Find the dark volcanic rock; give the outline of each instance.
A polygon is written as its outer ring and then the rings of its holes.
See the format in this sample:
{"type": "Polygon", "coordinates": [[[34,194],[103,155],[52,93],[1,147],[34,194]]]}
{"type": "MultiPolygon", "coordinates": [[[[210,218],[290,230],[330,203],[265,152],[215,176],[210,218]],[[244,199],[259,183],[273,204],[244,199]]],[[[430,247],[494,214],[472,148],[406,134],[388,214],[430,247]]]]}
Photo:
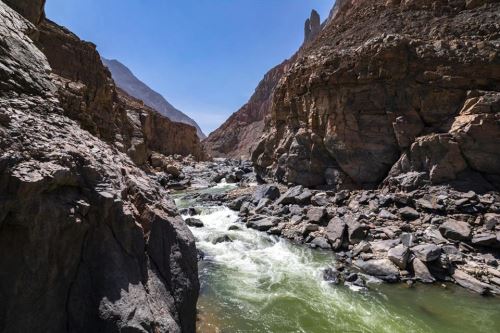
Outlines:
{"type": "MultiPolygon", "coordinates": [[[[160,184],[133,164],[127,156],[84,129],[66,115],[77,111],[66,109],[71,105],[63,102],[62,89],[72,89],[76,86],[61,87],[55,82],[45,57],[28,36],[36,28],[0,1],[0,149],[0,327],[2,332],[106,332],[130,331],[145,332],[194,332],[198,291],[197,254],[193,237],[160,184]]],[[[34,5],[33,13],[39,13],[40,1],[17,1],[17,5],[34,5]]],[[[23,12],[31,19],[31,11],[23,12]]],[[[78,61],[77,57],[66,61],[78,61]]]]}

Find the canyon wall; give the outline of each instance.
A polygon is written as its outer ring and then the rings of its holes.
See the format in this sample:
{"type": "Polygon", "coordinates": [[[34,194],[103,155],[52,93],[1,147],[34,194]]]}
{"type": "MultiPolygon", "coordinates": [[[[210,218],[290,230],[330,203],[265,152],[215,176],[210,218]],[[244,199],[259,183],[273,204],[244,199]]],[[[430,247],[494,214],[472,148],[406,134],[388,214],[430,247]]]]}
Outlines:
{"type": "Polygon", "coordinates": [[[316,39],[305,47],[275,89],[264,139],[259,144],[252,157],[261,175],[274,177],[283,182],[338,189],[345,188],[371,188],[390,183],[395,185],[452,183],[470,188],[492,189],[500,187],[500,63],[498,38],[500,33],[500,4],[496,1],[416,1],[346,0],[338,3],[316,39]]]}
{"type": "Polygon", "coordinates": [[[303,47],[313,41],[319,33],[321,29],[319,14],[313,10],[310,17],[306,20],[305,25],[304,44],[301,49],[289,59],[276,66],[267,73],[256,88],[248,103],[236,112],[217,129],[213,132],[202,143],[206,153],[214,157],[225,157],[249,159],[264,132],[265,117],[269,116],[273,93],[275,88],[280,80],[288,70],[290,66],[298,57],[303,47]]]}
{"type": "MultiPolygon", "coordinates": [[[[150,147],[160,150],[163,143],[152,140],[158,124],[149,110],[129,105],[117,92],[92,45],[80,41],[69,32],[44,19],[39,7],[44,1],[28,2],[9,0],[10,4],[37,26],[30,23],[0,0],[0,299],[0,332],[195,332],[196,304],[199,288],[195,242],[193,236],[180,217],[173,202],[153,174],[147,174],[135,165],[125,153],[130,153],[121,133],[126,129],[124,113],[133,113],[141,122],[125,131],[137,131],[136,135],[144,138],[150,147]]],[[[193,127],[190,135],[197,136],[193,127]]]]}

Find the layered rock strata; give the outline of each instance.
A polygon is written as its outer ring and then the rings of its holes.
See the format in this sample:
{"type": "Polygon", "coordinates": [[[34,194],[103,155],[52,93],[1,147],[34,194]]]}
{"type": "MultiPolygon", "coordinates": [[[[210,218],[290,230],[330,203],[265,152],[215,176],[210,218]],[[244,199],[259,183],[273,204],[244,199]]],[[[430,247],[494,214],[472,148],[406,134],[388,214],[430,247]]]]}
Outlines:
{"type": "Polygon", "coordinates": [[[500,187],[500,129],[499,125],[500,63],[498,49],[500,7],[497,1],[394,1],[362,0],[338,2],[324,28],[293,63],[275,90],[265,137],[254,151],[253,158],[261,175],[267,175],[286,183],[293,183],[311,187],[326,186],[331,189],[372,188],[388,182],[414,182],[424,184],[458,183],[464,187],[488,190],[500,187]]]}
{"type": "MultiPolygon", "coordinates": [[[[162,187],[153,176],[147,175],[132,162],[118,147],[102,140],[114,141],[114,126],[109,129],[91,117],[100,116],[112,126],[112,108],[106,109],[107,102],[113,101],[112,84],[106,75],[90,63],[79,63],[85,60],[66,53],[67,72],[52,70],[46,57],[28,36],[40,37],[39,43],[50,57],[51,45],[58,46],[55,36],[51,44],[45,43],[48,26],[35,33],[37,28],[0,1],[0,268],[0,332],[195,332],[196,303],[199,287],[194,239],[162,187]],[[62,74],[75,79],[89,79],[95,85],[86,85],[70,80],[63,81],[62,74]],[[71,103],[67,95],[81,90],[79,103],[71,103]],[[82,69],[77,73],[72,71],[72,66],[82,69]],[[83,101],[94,107],[82,107],[83,101]]],[[[23,2],[7,1],[31,19],[32,10],[44,1],[23,2]]],[[[70,51],[92,50],[88,44],[79,44],[75,41],[70,51]]],[[[56,27],[47,21],[41,24],[56,27]]]]}

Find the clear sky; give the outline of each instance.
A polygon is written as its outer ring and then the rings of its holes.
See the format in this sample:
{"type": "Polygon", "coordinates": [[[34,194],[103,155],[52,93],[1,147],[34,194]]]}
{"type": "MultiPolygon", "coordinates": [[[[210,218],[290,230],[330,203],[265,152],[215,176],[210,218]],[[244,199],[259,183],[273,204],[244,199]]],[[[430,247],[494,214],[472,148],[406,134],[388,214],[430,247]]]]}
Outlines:
{"type": "Polygon", "coordinates": [[[119,60],[132,70],[137,77],[159,92],[173,105],[197,121],[207,135],[219,126],[248,100],[260,80],[267,71],[294,53],[303,41],[304,22],[314,7],[324,20],[333,6],[334,0],[83,0],[47,0],[46,13],[48,18],[70,29],[81,38],[93,42],[104,57],[119,60]]]}

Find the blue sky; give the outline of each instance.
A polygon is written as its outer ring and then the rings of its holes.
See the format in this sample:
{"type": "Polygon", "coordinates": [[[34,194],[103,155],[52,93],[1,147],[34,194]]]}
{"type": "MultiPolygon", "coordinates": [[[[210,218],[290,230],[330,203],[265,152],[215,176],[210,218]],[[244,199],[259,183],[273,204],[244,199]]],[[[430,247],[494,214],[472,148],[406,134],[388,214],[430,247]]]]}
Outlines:
{"type": "Polygon", "coordinates": [[[263,76],[268,70],[293,54],[302,43],[304,22],[314,7],[324,20],[335,0],[84,0],[47,0],[46,11],[48,18],[70,29],[81,38],[93,42],[104,57],[119,60],[132,70],[140,79],[163,95],[173,105],[197,121],[206,134],[214,130],[247,101],[263,76]]]}

